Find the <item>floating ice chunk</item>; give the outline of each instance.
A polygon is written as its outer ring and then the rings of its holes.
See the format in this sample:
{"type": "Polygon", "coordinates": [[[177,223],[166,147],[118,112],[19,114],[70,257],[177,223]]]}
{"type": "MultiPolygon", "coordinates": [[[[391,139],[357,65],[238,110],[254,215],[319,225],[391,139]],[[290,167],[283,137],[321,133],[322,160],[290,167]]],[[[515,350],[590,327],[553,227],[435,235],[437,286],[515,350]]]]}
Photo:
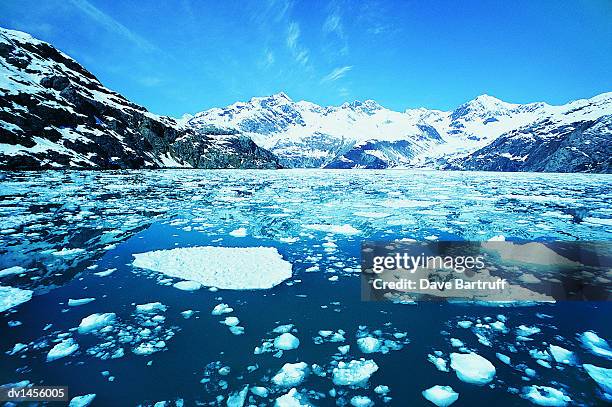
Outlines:
{"type": "Polygon", "coordinates": [[[381,347],[381,341],[378,339],[371,336],[366,337],[357,339],[357,344],[359,348],[362,352],[367,354],[372,353],[378,352],[381,347]]]}
{"type": "Polygon", "coordinates": [[[457,324],[460,327],[466,329],[470,328],[473,324],[473,322],[468,320],[463,320],[465,321],[458,321],[457,324]]]}
{"type": "Polygon", "coordinates": [[[214,307],[211,313],[213,315],[218,316],[224,314],[233,312],[233,308],[229,307],[228,305],[224,303],[220,303],[214,307]]]}
{"type": "Polygon", "coordinates": [[[77,331],[82,334],[91,332],[105,327],[111,325],[115,322],[116,317],[115,313],[94,313],[82,319],[77,331]]]}
{"type": "Polygon", "coordinates": [[[436,385],[432,387],[423,391],[422,393],[423,397],[434,404],[439,407],[445,407],[449,406],[455,402],[460,395],[451,388],[453,387],[447,386],[436,385]]]}
{"type": "Polygon", "coordinates": [[[332,282],[338,281],[339,277],[336,275],[332,276],[327,279],[332,282]]]}
{"type": "Polygon", "coordinates": [[[232,334],[236,335],[240,335],[244,334],[244,327],[238,326],[230,326],[229,329],[232,334]]]}
{"type": "Polygon", "coordinates": [[[571,364],[575,364],[575,357],[574,352],[568,350],[562,347],[550,344],[549,348],[550,352],[557,363],[571,364]]]}
{"type": "Polygon", "coordinates": [[[96,394],[86,394],[88,395],[77,396],[71,399],[68,407],[86,407],[90,405],[96,396],[96,394]]]}
{"type": "Polygon", "coordinates": [[[289,350],[296,349],[300,343],[299,339],[290,333],[283,333],[274,339],[274,344],[275,348],[283,350],[289,350]]]}
{"type": "Polygon", "coordinates": [[[196,281],[184,280],[173,284],[173,288],[174,287],[180,290],[187,291],[196,291],[202,288],[202,284],[196,281]]]}
{"type": "Polygon", "coordinates": [[[159,302],[151,302],[153,303],[148,303],[144,304],[136,305],[136,311],[139,313],[146,313],[151,314],[159,312],[163,312],[166,311],[167,307],[163,304],[159,302]]]}
{"type": "Polygon", "coordinates": [[[47,362],[48,362],[68,356],[75,352],[80,346],[75,342],[73,338],[67,338],[54,346],[48,353],[46,358],[47,362]]]}
{"type": "Polygon", "coordinates": [[[517,244],[510,242],[504,243],[481,243],[485,249],[497,252],[502,260],[506,261],[549,266],[578,266],[581,265],[560,255],[542,243],[536,242],[532,242],[524,244],[517,244]]]}
{"type": "Polygon", "coordinates": [[[600,337],[595,333],[591,331],[586,331],[579,336],[579,338],[585,348],[595,355],[601,356],[607,359],[612,359],[612,350],[608,344],[607,341],[600,337]]]}
{"type": "Polygon", "coordinates": [[[302,383],[308,374],[308,365],[304,362],[292,363],[294,364],[288,363],[284,364],[282,368],[278,371],[276,375],[272,377],[272,382],[279,386],[286,387],[290,387],[297,386],[302,383]]]}
{"type": "Polygon", "coordinates": [[[241,227],[231,231],[229,234],[234,237],[243,237],[247,236],[247,232],[246,228],[241,227]]]}
{"type": "Polygon", "coordinates": [[[381,395],[385,395],[389,393],[390,391],[389,387],[385,385],[379,385],[374,388],[374,392],[377,394],[381,395]]]}
{"type": "Polygon", "coordinates": [[[192,310],[186,310],[179,313],[184,317],[182,318],[188,319],[196,312],[192,310]]]}
{"type": "Polygon", "coordinates": [[[0,312],[5,311],[28,301],[32,298],[33,291],[16,288],[8,286],[0,286],[0,312]]]}
{"type": "Polygon", "coordinates": [[[15,266],[0,270],[0,278],[11,275],[20,274],[26,271],[26,269],[20,266],[15,266]]]}
{"type": "Polygon", "coordinates": [[[528,327],[524,325],[520,325],[517,329],[517,336],[525,337],[529,337],[530,336],[538,333],[541,332],[541,329],[537,327],[533,326],[534,327],[528,327]]]}
{"type": "Polygon", "coordinates": [[[77,255],[85,251],[86,250],[78,248],[72,249],[63,248],[62,250],[52,252],[51,254],[55,256],[66,257],[72,257],[77,255]]]}
{"type": "Polygon", "coordinates": [[[604,392],[611,396],[612,396],[612,369],[603,368],[589,364],[583,364],[583,367],[589,375],[599,386],[604,392]]]}
{"type": "Polygon", "coordinates": [[[222,323],[230,327],[237,326],[239,323],[240,322],[238,318],[233,316],[228,316],[230,317],[226,317],[222,323]]]}
{"type": "Polygon", "coordinates": [[[532,349],[528,351],[531,357],[537,360],[550,360],[551,358],[547,351],[546,350],[542,351],[540,351],[536,349],[532,349]]]}
{"type": "Polygon", "coordinates": [[[455,347],[460,348],[464,346],[464,343],[460,340],[456,338],[451,338],[450,341],[452,347],[455,347]]]}
{"type": "MultiPolygon", "coordinates": [[[[429,354],[428,356],[428,360],[436,366],[436,367],[439,371],[448,372],[449,370],[447,367],[447,361],[442,358],[435,355],[429,354]]],[[[442,354],[441,351],[440,354],[442,354]]]]}
{"type": "Polygon", "coordinates": [[[505,326],[504,322],[500,321],[496,321],[490,324],[490,325],[494,330],[502,332],[506,332],[507,330],[506,326],[505,326]]]}
{"type": "Polygon", "coordinates": [[[228,398],[226,403],[227,407],[243,407],[244,403],[245,403],[248,392],[249,387],[250,386],[246,385],[239,391],[231,394],[228,398]]]}
{"type": "Polygon", "coordinates": [[[275,407],[307,407],[312,405],[298,392],[296,388],[292,388],[289,392],[279,397],[275,401],[275,407]]]}
{"type": "Polygon", "coordinates": [[[451,353],[451,368],[455,370],[457,377],[464,382],[481,385],[491,382],[496,372],[495,367],[485,358],[475,353],[460,354],[458,353],[451,353]]]}
{"type": "Polygon", "coordinates": [[[506,239],[504,235],[497,235],[492,237],[491,238],[487,240],[491,242],[496,241],[506,241],[506,239]]]}
{"type": "Polygon", "coordinates": [[[95,298],[84,298],[80,299],[69,299],[68,301],[68,305],[73,307],[75,306],[79,306],[87,304],[95,300],[95,298]]]}
{"type": "Polygon", "coordinates": [[[369,397],[365,396],[361,396],[357,395],[358,396],[353,396],[350,401],[351,405],[355,407],[370,407],[374,405],[374,403],[369,397]]]}
{"type": "Polygon", "coordinates": [[[373,373],[375,373],[378,369],[378,365],[372,360],[366,360],[363,359],[359,360],[353,360],[348,363],[343,362],[339,362],[337,367],[334,368],[332,372],[334,384],[346,386],[360,386],[365,385],[373,373]]]}
{"type": "Polygon", "coordinates": [[[27,348],[27,345],[22,343],[16,343],[12,349],[8,354],[11,355],[18,353],[27,348]]]}
{"type": "Polygon", "coordinates": [[[319,224],[310,224],[304,226],[304,228],[318,231],[336,234],[353,235],[361,233],[359,230],[348,224],[341,225],[319,224]]]}
{"type": "Polygon", "coordinates": [[[559,407],[566,406],[571,401],[570,397],[565,395],[561,390],[545,386],[532,385],[524,387],[523,390],[522,397],[537,405],[559,407]]]}
{"type": "Polygon", "coordinates": [[[350,345],[343,345],[338,347],[339,352],[344,355],[348,353],[350,349],[350,345]]]}
{"type": "Polygon", "coordinates": [[[102,271],[93,274],[99,277],[105,277],[110,275],[113,273],[117,270],[116,268],[113,268],[102,271]]]}
{"type": "Polygon", "coordinates": [[[508,365],[512,364],[511,363],[511,361],[510,357],[504,354],[500,353],[496,353],[496,357],[505,364],[508,365]]]}
{"type": "Polygon", "coordinates": [[[169,276],[196,281],[206,286],[212,286],[224,289],[265,289],[273,287],[291,277],[291,264],[283,259],[275,248],[265,247],[234,248],[228,247],[217,247],[205,246],[164,250],[135,254],[134,266],[163,273],[169,276]]]}
{"type": "Polygon", "coordinates": [[[255,395],[263,398],[267,398],[269,393],[268,389],[264,387],[258,386],[253,386],[255,387],[251,387],[250,391],[255,395]]]}
{"type": "Polygon", "coordinates": [[[293,327],[293,324],[283,324],[285,325],[280,325],[273,329],[273,332],[276,333],[283,334],[281,333],[286,333],[290,332],[293,327]]]}

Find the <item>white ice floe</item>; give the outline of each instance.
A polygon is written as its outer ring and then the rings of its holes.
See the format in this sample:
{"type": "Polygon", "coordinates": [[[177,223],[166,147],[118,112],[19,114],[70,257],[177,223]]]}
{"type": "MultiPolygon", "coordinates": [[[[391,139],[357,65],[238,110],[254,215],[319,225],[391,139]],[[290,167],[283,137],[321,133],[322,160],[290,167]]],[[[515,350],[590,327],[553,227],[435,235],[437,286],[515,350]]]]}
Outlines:
{"type": "Polygon", "coordinates": [[[77,396],[71,399],[68,407],[86,407],[90,405],[96,396],[96,394],[86,394],[88,395],[77,396]]]}
{"type": "Polygon", "coordinates": [[[105,327],[111,325],[115,322],[116,318],[115,313],[94,313],[82,319],[77,331],[82,334],[91,332],[105,327]]]}
{"type": "Polygon", "coordinates": [[[274,347],[281,350],[292,350],[298,348],[300,343],[299,339],[290,333],[283,333],[274,339],[274,347]]]}
{"type": "Polygon", "coordinates": [[[246,228],[242,227],[231,231],[229,234],[234,237],[243,237],[247,236],[247,232],[246,228]]]}
{"type": "Polygon", "coordinates": [[[560,407],[566,406],[571,400],[570,396],[565,395],[561,390],[545,386],[532,385],[524,387],[523,390],[522,397],[537,405],[543,406],[560,407]]]}
{"type": "Polygon", "coordinates": [[[495,367],[485,358],[475,353],[459,354],[461,353],[451,353],[451,368],[455,370],[457,377],[461,380],[465,382],[480,385],[486,384],[492,381],[496,372],[495,367]]]}
{"type": "Polygon", "coordinates": [[[297,390],[296,388],[292,388],[289,392],[277,398],[274,405],[276,407],[307,407],[311,405],[297,390]]]}
{"type": "Polygon", "coordinates": [[[367,354],[372,353],[378,352],[381,347],[381,341],[378,339],[371,336],[366,337],[357,339],[357,344],[359,348],[362,352],[367,354]]]}
{"type": "Polygon", "coordinates": [[[0,278],[12,275],[20,274],[26,271],[26,269],[20,266],[15,266],[0,270],[0,278]]]}
{"type": "Polygon", "coordinates": [[[273,331],[275,333],[280,333],[278,334],[286,333],[290,332],[293,328],[294,325],[292,324],[283,324],[285,325],[280,325],[274,328],[273,331]]]}
{"type": "Polygon", "coordinates": [[[75,342],[73,338],[67,338],[57,344],[48,352],[46,360],[48,362],[68,356],[75,352],[80,346],[75,342]]]}
{"type": "Polygon", "coordinates": [[[84,305],[89,303],[96,300],[94,299],[96,298],[84,298],[80,299],[69,299],[68,301],[68,305],[72,307],[84,305]]]}
{"type": "Polygon", "coordinates": [[[0,312],[5,311],[28,301],[32,298],[33,291],[16,288],[8,286],[0,286],[0,312]]]}
{"type": "Polygon", "coordinates": [[[184,317],[182,318],[188,319],[196,312],[192,310],[184,310],[186,311],[182,311],[181,314],[184,317]]]}
{"type": "Polygon", "coordinates": [[[284,364],[280,370],[272,378],[272,382],[277,385],[283,387],[292,387],[297,386],[302,383],[308,374],[309,369],[308,365],[304,362],[292,363],[294,364],[288,363],[284,364]]]}
{"type": "Polygon", "coordinates": [[[583,367],[588,374],[599,386],[602,390],[612,398],[612,369],[603,368],[589,364],[583,364],[583,367]]]}
{"type": "Polygon", "coordinates": [[[534,326],[530,327],[524,325],[520,325],[516,330],[517,336],[522,337],[529,337],[533,335],[541,332],[540,328],[534,326]]]}
{"type": "Polygon", "coordinates": [[[303,227],[307,229],[336,234],[353,235],[361,233],[359,230],[348,224],[339,225],[323,224],[308,224],[303,227]]]}
{"type": "Polygon", "coordinates": [[[549,347],[550,353],[554,359],[558,363],[568,364],[572,365],[575,364],[575,356],[573,352],[562,347],[551,344],[549,347]]]}
{"type": "Polygon", "coordinates": [[[202,288],[202,284],[196,281],[184,280],[173,284],[173,288],[174,287],[180,290],[187,291],[196,291],[202,288]]]}
{"type": "Polygon", "coordinates": [[[508,356],[504,354],[500,353],[496,353],[496,357],[505,364],[507,365],[511,365],[511,358],[508,356]]]}
{"type": "Polygon", "coordinates": [[[585,348],[595,355],[601,356],[607,359],[612,359],[612,350],[606,340],[600,337],[595,333],[591,331],[586,331],[579,336],[579,338],[585,348]]]}
{"type": "Polygon", "coordinates": [[[428,360],[436,366],[436,367],[439,371],[448,372],[449,370],[447,366],[447,361],[444,359],[435,355],[429,354],[428,356],[428,360]]]}
{"type": "Polygon", "coordinates": [[[269,393],[268,389],[266,387],[258,386],[252,386],[250,390],[252,394],[263,398],[267,398],[269,393]]]}
{"type": "Polygon", "coordinates": [[[434,404],[439,407],[445,407],[449,406],[455,402],[460,395],[451,388],[453,387],[447,386],[436,385],[432,387],[423,391],[422,392],[423,397],[434,404]]]}
{"type": "Polygon", "coordinates": [[[385,385],[379,385],[374,388],[374,392],[377,394],[381,395],[385,395],[389,393],[390,391],[389,387],[385,385]]]}
{"type": "Polygon", "coordinates": [[[465,329],[470,328],[473,324],[473,322],[468,320],[463,320],[465,321],[458,321],[457,324],[460,327],[465,329]]]}
{"type": "Polygon", "coordinates": [[[254,247],[242,248],[205,246],[154,251],[144,253],[134,254],[134,266],[162,273],[172,277],[182,278],[198,282],[204,285],[226,289],[263,289],[272,288],[292,276],[292,267],[290,263],[284,260],[275,248],[267,247],[254,247]]]}
{"type": "Polygon", "coordinates": [[[233,393],[229,395],[226,403],[227,407],[243,407],[247,397],[248,393],[249,386],[245,385],[241,390],[233,393]]]}
{"type": "Polygon", "coordinates": [[[374,402],[369,398],[370,397],[357,395],[358,396],[353,396],[350,401],[350,404],[355,407],[370,407],[374,406],[374,402]]]}
{"type": "Polygon", "coordinates": [[[228,316],[230,317],[226,317],[222,323],[230,327],[237,326],[239,323],[240,322],[238,318],[233,316],[228,316]]]}
{"type": "Polygon", "coordinates": [[[220,303],[214,307],[211,313],[213,315],[218,316],[224,314],[233,312],[233,308],[229,307],[228,305],[224,303],[220,303]]]}
{"type": "Polygon", "coordinates": [[[337,367],[334,368],[332,372],[334,384],[346,386],[360,386],[365,385],[373,373],[375,373],[378,369],[378,365],[372,360],[366,360],[363,359],[359,360],[353,360],[348,363],[343,362],[339,362],[337,367]]]}
{"type": "Polygon", "coordinates": [[[136,305],[136,311],[139,313],[156,314],[154,313],[162,312],[166,311],[167,307],[163,304],[159,302],[151,302],[153,303],[149,303],[136,305]]]}
{"type": "Polygon", "coordinates": [[[105,277],[110,275],[116,271],[116,268],[112,268],[103,271],[94,273],[94,275],[98,276],[99,277],[105,277]]]}

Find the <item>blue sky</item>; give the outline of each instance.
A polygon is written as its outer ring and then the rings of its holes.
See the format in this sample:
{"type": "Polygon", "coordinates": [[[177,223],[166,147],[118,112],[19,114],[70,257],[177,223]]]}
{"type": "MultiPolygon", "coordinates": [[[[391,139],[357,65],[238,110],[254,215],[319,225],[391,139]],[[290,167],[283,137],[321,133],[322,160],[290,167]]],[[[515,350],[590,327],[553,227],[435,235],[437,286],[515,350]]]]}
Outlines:
{"type": "Polygon", "coordinates": [[[51,43],[73,57],[99,78],[104,84],[154,112],[174,116],[283,91],[295,100],[306,100],[325,105],[355,100],[374,99],[386,107],[398,110],[414,107],[450,109],[484,92],[513,103],[544,101],[555,104],[612,90],[612,2],[607,0],[573,1],[374,1],[294,1],[288,0],[158,1],[131,0],[111,1],[81,0],[2,0],[0,4],[0,26],[26,31],[51,43]]]}

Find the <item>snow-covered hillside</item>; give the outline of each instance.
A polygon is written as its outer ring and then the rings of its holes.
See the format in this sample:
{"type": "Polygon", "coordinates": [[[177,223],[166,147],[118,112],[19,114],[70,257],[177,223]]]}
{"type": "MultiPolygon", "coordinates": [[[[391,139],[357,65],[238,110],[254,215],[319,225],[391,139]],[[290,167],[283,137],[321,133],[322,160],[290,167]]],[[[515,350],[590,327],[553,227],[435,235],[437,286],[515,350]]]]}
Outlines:
{"type": "MultiPolygon", "coordinates": [[[[463,169],[462,163],[466,160],[466,168],[479,169],[472,159],[473,153],[491,145],[501,136],[508,137],[518,131],[529,133],[529,129],[537,127],[548,134],[563,134],[559,128],[573,123],[573,127],[588,126],[589,121],[612,115],[611,94],[603,94],[590,99],[572,102],[562,106],[553,106],[543,103],[517,104],[507,103],[488,95],[482,95],[450,111],[431,110],[422,108],[398,112],[387,109],[371,100],[326,107],[303,101],[295,102],[282,92],[269,97],[253,98],[249,101],[235,103],[225,108],[217,108],[202,112],[185,121],[196,129],[211,123],[224,128],[236,129],[251,137],[256,143],[277,155],[283,165],[295,167],[356,168],[418,167],[463,169]],[[543,123],[550,123],[544,130],[539,127],[543,123]]],[[[591,146],[605,150],[606,145],[599,142],[611,141],[609,133],[593,131],[602,137],[593,140],[591,146]]],[[[594,156],[587,170],[606,172],[600,159],[594,156]]],[[[499,166],[495,168],[513,170],[508,167],[499,166]]],[[[531,170],[529,167],[514,170],[531,170]]]]}
{"type": "Polygon", "coordinates": [[[0,28],[0,169],[85,168],[150,168],[173,167],[226,168],[277,168],[278,164],[274,156],[257,146],[248,138],[233,132],[221,131],[210,126],[203,126],[197,131],[182,125],[174,119],[153,114],[103,86],[93,75],[72,59],[52,46],[21,32],[0,28]]]}

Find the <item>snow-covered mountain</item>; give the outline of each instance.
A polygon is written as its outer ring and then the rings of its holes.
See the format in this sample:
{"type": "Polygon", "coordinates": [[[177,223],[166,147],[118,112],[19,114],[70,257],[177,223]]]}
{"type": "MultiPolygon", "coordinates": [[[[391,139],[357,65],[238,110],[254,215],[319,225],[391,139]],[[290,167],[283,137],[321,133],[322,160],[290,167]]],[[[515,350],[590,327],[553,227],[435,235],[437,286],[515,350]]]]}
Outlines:
{"type": "MultiPolygon", "coordinates": [[[[608,123],[612,114],[612,93],[603,94],[590,99],[572,102],[562,106],[553,106],[543,103],[511,104],[487,95],[482,95],[450,111],[431,110],[422,108],[398,112],[387,109],[371,100],[326,107],[303,101],[293,102],[284,92],[268,97],[253,98],[247,102],[238,102],[227,107],[207,110],[185,120],[187,124],[197,128],[210,124],[229,129],[236,129],[251,137],[256,143],[276,154],[283,165],[292,167],[360,168],[417,167],[434,168],[541,171],[553,168],[558,171],[592,171],[607,172],[609,167],[610,131],[601,122],[608,123]],[[575,145],[575,140],[566,141],[566,149],[585,158],[577,160],[560,159],[559,163],[568,165],[541,165],[547,156],[538,155],[538,166],[527,165],[519,166],[504,165],[496,161],[507,161],[507,150],[494,157],[498,140],[514,139],[512,151],[522,157],[535,146],[520,142],[513,134],[545,134],[548,139],[557,138],[559,143],[564,143],[569,128],[591,130],[585,133],[593,140],[583,140],[586,144],[575,145]],[[592,128],[594,119],[600,119],[598,126],[592,128]]],[[[532,144],[537,145],[539,140],[535,138],[532,144]]]]}
{"type": "Polygon", "coordinates": [[[68,56],[48,44],[21,32],[0,28],[0,169],[85,168],[150,168],[173,167],[224,168],[278,168],[278,162],[273,155],[254,144],[252,140],[233,131],[225,131],[204,125],[195,130],[168,117],[155,115],[105,87],[89,72],[68,56]]]}

